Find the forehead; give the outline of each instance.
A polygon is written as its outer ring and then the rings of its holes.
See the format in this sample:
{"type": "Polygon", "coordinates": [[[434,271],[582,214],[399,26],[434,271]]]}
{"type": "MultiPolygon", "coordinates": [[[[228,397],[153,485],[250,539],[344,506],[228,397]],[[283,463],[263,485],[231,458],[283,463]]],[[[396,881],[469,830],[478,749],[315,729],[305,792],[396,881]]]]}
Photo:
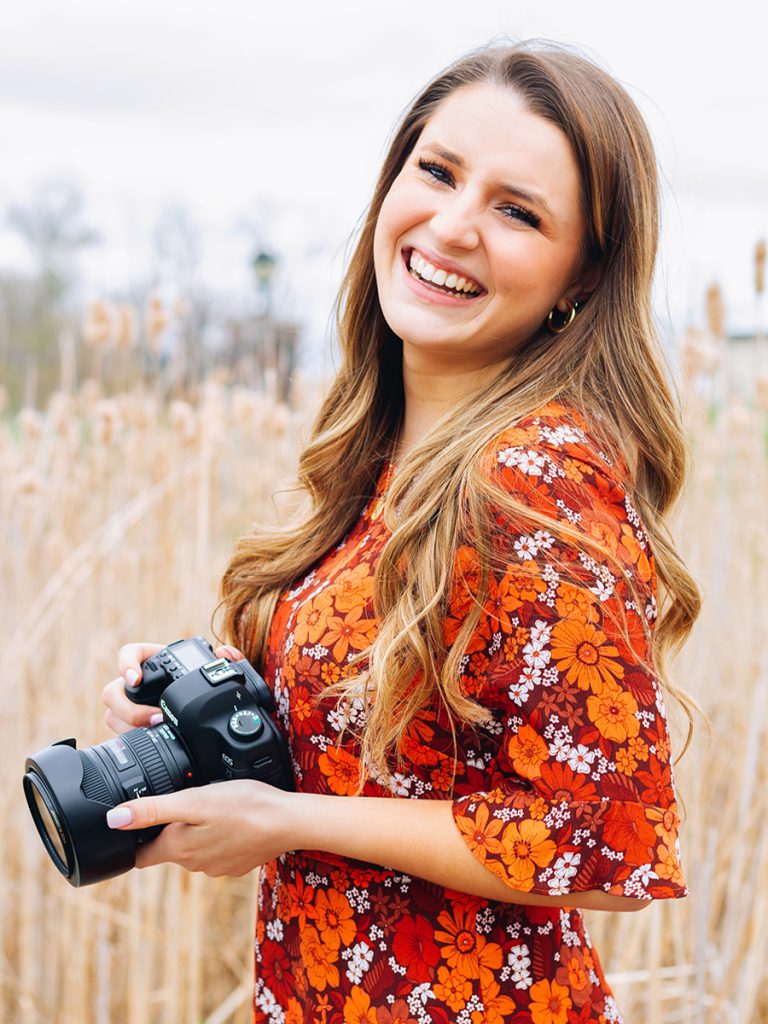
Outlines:
{"type": "Polygon", "coordinates": [[[480,175],[489,182],[503,182],[542,194],[556,215],[570,219],[579,209],[580,177],[577,163],[568,138],[556,124],[530,110],[521,96],[511,88],[497,86],[489,83],[481,83],[459,88],[443,100],[423,129],[416,148],[429,145],[438,146],[461,157],[469,173],[480,175]]]}

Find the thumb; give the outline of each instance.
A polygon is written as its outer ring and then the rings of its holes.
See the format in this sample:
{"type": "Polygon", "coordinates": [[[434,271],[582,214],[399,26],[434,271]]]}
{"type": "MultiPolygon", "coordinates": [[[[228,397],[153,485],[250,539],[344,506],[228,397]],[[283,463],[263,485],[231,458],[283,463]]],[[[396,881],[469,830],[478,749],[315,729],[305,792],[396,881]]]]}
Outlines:
{"type": "Polygon", "coordinates": [[[173,822],[196,823],[198,818],[194,813],[193,805],[186,797],[185,791],[166,795],[140,798],[123,803],[109,810],[106,815],[107,825],[113,829],[129,830],[146,828],[173,822]]]}

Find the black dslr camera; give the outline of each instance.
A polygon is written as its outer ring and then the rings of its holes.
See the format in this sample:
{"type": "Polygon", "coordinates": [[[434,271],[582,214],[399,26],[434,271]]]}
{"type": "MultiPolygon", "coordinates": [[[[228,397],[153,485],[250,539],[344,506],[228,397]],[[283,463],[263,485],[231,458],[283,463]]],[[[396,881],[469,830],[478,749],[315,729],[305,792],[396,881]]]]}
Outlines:
{"type": "Polygon", "coordinates": [[[165,721],[155,726],[137,728],[96,746],[77,750],[75,739],[60,740],[26,760],[23,782],[26,799],[41,839],[58,870],[76,887],[102,881],[127,871],[135,865],[136,846],[157,837],[163,826],[131,831],[111,830],[106,823],[106,811],[124,801],[143,796],[171,793],[184,788],[240,778],[263,781],[288,791],[295,789],[286,741],[272,719],[275,704],[269,688],[247,660],[216,659],[213,649],[201,636],[172,643],[142,664],[142,678],[136,687],[125,686],[126,695],[135,703],[160,706],[165,721]]]}

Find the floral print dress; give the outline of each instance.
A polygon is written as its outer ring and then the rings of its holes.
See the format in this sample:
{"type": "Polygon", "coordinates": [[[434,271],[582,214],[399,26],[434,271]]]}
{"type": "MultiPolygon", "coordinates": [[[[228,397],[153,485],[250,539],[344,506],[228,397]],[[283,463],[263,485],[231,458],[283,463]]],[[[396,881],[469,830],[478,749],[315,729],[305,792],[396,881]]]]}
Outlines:
{"type": "MultiPolygon", "coordinates": [[[[490,452],[497,481],[531,505],[597,538],[615,554],[643,597],[640,607],[632,601],[625,580],[575,546],[569,548],[544,530],[526,534],[508,526],[509,558],[505,573],[492,576],[486,606],[465,655],[462,681],[465,691],[493,712],[489,727],[456,732],[459,743],[454,794],[450,793],[455,757],[449,726],[437,704],[416,718],[405,741],[406,766],[389,786],[370,778],[362,795],[451,800],[455,825],[471,853],[515,891],[559,896],[591,890],[644,899],[686,896],[679,858],[677,812],[663,699],[655,677],[637,664],[649,656],[640,617],[653,626],[657,607],[654,557],[627,488],[628,472],[600,451],[580,414],[552,403],[499,436],[490,452]],[[586,585],[575,588],[556,570],[558,556],[586,585]],[[618,604],[628,611],[628,635],[613,625],[618,604]]],[[[468,895],[377,865],[306,849],[287,853],[264,866],[260,876],[255,946],[256,978],[252,1019],[259,1024],[579,1024],[622,1021],[579,909],[535,908],[468,895]]],[[[335,749],[341,724],[333,699],[316,706],[312,696],[341,676],[349,655],[369,646],[377,631],[371,603],[374,567],[390,534],[381,517],[382,498],[395,470],[387,463],[371,501],[343,541],[279,598],[269,638],[266,676],[276,698],[278,720],[289,741],[298,790],[343,796],[353,793],[358,764],[353,744],[335,749]]],[[[458,552],[452,599],[444,629],[450,645],[469,607],[474,551],[464,546],[458,552]]]]}

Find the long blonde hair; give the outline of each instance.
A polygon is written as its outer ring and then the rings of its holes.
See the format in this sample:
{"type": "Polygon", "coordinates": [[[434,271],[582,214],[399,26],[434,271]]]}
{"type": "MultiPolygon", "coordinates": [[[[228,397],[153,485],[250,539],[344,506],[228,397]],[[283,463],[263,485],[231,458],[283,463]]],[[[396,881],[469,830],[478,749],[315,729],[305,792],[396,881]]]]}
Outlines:
{"type": "Polygon", "coordinates": [[[488,508],[502,509],[512,522],[544,526],[560,538],[576,540],[612,564],[616,559],[608,549],[566,525],[542,518],[491,482],[484,460],[488,444],[508,427],[553,400],[580,411],[593,426],[605,450],[620,454],[630,469],[629,491],[645,526],[656,561],[660,599],[652,643],[654,672],[682,705],[690,721],[685,747],[691,738],[693,701],[666,678],[665,657],[684,642],[700,609],[699,591],[674,548],[665,521],[685,481],[688,458],[679,409],[652,321],[651,288],[658,241],[658,191],[655,153],[646,125],[631,97],[611,76],[581,54],[555,43],[535,41],[484,47],[449,66],[418,95],[396,128],[338,296],[337,319],[341,363],[299,462],[298,485],[308,499],[301,514],[285,527],[258,530],[240,539],[221,583],[222,635],[238,645],[261,671],[277,596],[342,539],[360,515],[395,444],[404,416],[402,344],[386,323],[377,296],[373,256],[374,228],[385,196],[437,106],[456,89],[483,81],[516,91],[533,113],[557,125],[567,136],[579,165],[586,225],[582,258],[603,265],[602,279],[568,330],[555,336],[543,324],[513,356],[496,380],[455,408],[401,461],[386,500],[385,520],[392,531],[375,570],[373,603],[379,626],[373,643],[350,662],[357,669],[319,695],[337,694],[342,701],[368,697],[364,727],[359,733],[361,765],[383,777],[390,775],[389,760],[417,713],[439,699],[455,732],[454,720],[473,727],[487,721],[488,712],[461,690],[461,660],[481,612],[495,555],[488,508]],[[448,649],[443,632],[458,547],[468,542],[476,549],[479,590],[455,642],[448,649]]]}

